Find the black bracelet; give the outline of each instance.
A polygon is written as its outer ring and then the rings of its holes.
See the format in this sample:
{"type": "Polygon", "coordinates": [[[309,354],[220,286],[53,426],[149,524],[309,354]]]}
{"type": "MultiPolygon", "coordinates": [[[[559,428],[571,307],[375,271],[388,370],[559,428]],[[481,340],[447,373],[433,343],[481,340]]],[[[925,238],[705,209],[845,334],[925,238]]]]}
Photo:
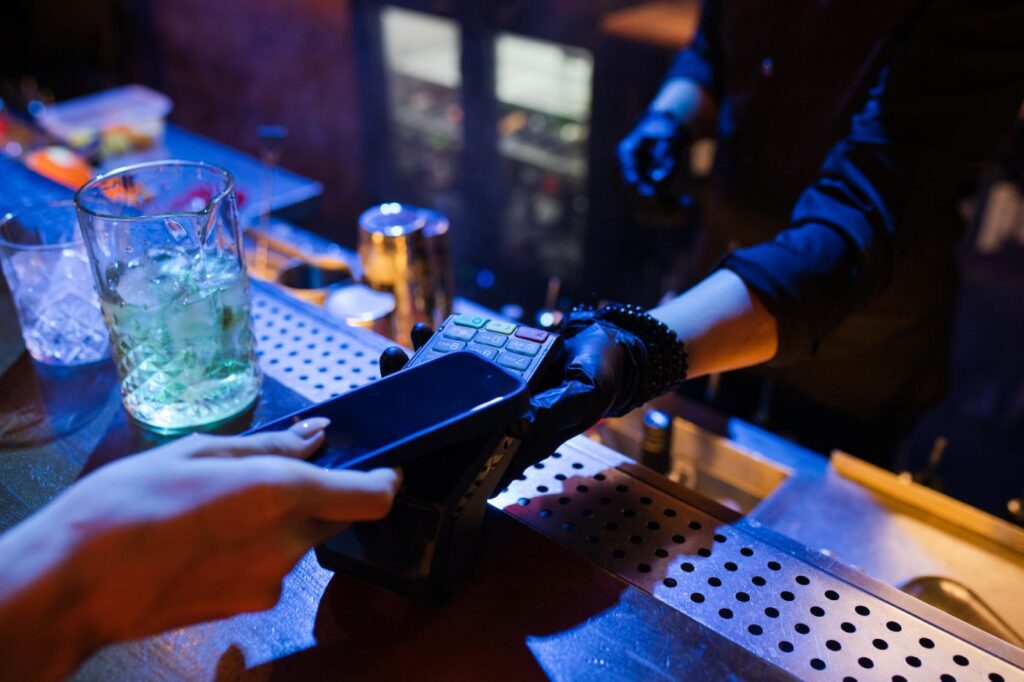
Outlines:
{"type": "Polygon", "coordinates": [[[596,310],[590,306],[576,306],[569,317],[570,324],[584,317],[606,321],[634,335],[642,341],[646,351],[646,370],[644,380],[634,388],[630,407],[636,407],[653,398],[677,387],[685,381],[688,368],[688,359],[684,343],[672,329],[639,306],[631,304],[609,303],[596,310]]]}

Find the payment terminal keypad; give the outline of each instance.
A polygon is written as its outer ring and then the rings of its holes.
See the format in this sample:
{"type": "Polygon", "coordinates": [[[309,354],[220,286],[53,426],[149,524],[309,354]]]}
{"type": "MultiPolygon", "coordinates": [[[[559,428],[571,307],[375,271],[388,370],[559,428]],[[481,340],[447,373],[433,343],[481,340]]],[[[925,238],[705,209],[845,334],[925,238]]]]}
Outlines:
{"type": "Polygon", "coordinates": [[[503,334],[485,331],[479,331],[473,341],[478,344],[481,344],[497,348],[503,347],[509,339],[509,337],[503,334]]]}
{"type": "Polygon", "coordinates": [[[437,339],[432,342],[432,348],[435,352],[442,353],[448,353],[458,351],[465,350],[467,346],[465,342],[444,338],[440,339],[437,339]]]}
{"type": "Polygon", "coordinates": [[[514,338],[509,340],[506,349],[510,352],[526,356],[533,357],[538,354],[541,346],[537,343],[514,338]]]}
{"type": "Polygon", "coordinates": [[[449,317],[438,329],[427,344],[417,351],[407,366],[414,366],[452,352],[465,351],[476,353],[513,374],[521,376],[528,382],[533,378],[560,341],[557,335],[543,330],[476,315],[457,314],[449,317]]]}

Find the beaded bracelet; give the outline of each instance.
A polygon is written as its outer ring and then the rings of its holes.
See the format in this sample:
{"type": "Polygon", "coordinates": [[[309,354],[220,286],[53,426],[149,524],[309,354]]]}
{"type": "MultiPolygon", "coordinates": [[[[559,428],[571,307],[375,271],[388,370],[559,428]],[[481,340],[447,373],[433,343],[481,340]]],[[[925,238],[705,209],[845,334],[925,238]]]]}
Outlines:
{"type": "MultiPolygon", "coordinates": [[[[634,389],[631,403],[634,408],[659,395],[677,387],[687,378],[688,360],[684,342],[665,323],[651,315],[641,307],[632,304],[609,303],[596,310],[591,306],[576,306],[571,313],[583,313],[586,317],[609,322],[639,338],[643,344],[647,355],[644,381],[634,389]]],[[[576,315],[570,314],[570,320],[576,315]]]]}

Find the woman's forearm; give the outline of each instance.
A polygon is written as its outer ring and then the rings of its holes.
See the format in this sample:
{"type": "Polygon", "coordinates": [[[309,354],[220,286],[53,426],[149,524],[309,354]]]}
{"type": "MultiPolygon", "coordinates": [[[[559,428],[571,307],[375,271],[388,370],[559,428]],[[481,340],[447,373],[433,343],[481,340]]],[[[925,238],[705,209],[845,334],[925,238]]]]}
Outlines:
{"type": "Polygon", "coordinates": [[[664,322],[679,335],[685,344],[689,363],[688,377],[692,378],[708,374],[755,365],[771,360],[777,352],[778,340],[776,321],[738,275],[727,269],[717,271],[694,287],[670,302],[651,311],[652,315],[664,322]]]}

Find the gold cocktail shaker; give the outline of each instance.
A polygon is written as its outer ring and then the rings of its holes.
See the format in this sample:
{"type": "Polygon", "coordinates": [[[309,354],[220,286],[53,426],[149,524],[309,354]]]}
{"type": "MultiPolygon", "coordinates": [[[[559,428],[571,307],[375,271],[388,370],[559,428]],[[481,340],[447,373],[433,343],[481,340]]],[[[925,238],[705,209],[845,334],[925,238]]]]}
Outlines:
{"type": "Polygon", "coordinates": [[[436,328],[452,311],[454,281],[447,239],[449,226],[447,218],[438,212],[397,203],[386,203],[369,209],[360,216],[359,253],[365,283],[374,289],[392,294],[395,300],[392,340],[408,346],[412,326],[418,322],[425,322],[436,328]]]}

